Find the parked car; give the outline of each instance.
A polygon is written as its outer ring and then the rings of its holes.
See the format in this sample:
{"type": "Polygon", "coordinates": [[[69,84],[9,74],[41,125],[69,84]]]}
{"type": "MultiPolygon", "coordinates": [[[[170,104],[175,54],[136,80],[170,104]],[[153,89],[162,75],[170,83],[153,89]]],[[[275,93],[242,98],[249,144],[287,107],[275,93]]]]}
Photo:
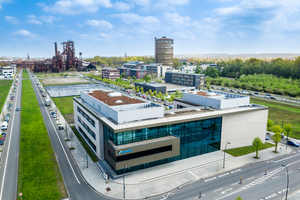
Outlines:
{"type": "Polygon", "coordinates": [[[149,100],[151,100],[151,97],[146,98],[149,100]]]}
{"type": "Polygon", "coordinates": [[[13,88],[16,89],[16,87],[13,88]]]}
{"type": "Polygon", "coordinates": [[[241,94],[241,91],[236,92],[240,94],[241,94]]]}
{"type": "Polygon", "coordinates": [[[231,89],[230,92],[234,92],[235,91],[231,89]]]}
{"type": "Polygon", "coordinates": [[[4,142],[1,140],[0,141],[0,145],[3,145],[4,142]]]}
{"type": "Polygon", "coordinates": [[[265,94],[265,96],[271,96],[271,94],[265,94]]]}
{"type": "Polygon", "coordinates": [[[284,138],[284,134],[282,132],[281,134],[281,138],[284,138]]]}
{"type": "Polygon", "coordinates": [[[65,128],[61,125],[59,125],[58,128],[59,130],[63,130],[65,128]]]}
{"type": "Polygon", "coordinates": [[[46,97],[46,95],[44,94],[42,94],[42,97],[46,97]]]}
{"type": "Polygon", "coordinates": [[[127,91],[128,95],[130,92],[131,91],[127,91]]]}
{"type": "Polygon", "coordinates": [[[221,88],[221,90],[225,90],[225,88],[221,88]]]}
{"type": "Polygon", "coordinates": [[[17,106],[16,111],[20,111],[20,107],[19,109],[17,106]]]}
{"type": "Polygon", "coordinates": [[[292,146],[299,147],[299,144],[293,141],[287,141],[287,145],[288,144],[292,146]]]}
{"type": "Polygon", "coordinates": [[[1,138],[0,139],[0,140],[5,141],[5,136],[3,134],[1,138]]]}
{"type": "Polygon", "coordinates": [[[270,96],[270,98],[276,100],[277,98],[273,96],[270,96]]]}
{"type": "Polygon", "coordinates": [[[213,85],[212,87],[211,85],[211,89],[214,89],[213,85]]]}
{"type": "Polygon", "coordinates": [[[5,120],[5,121],[9,122],[10,116],[11,115],[6,115],[5,120]]]}
{"type": "Polygon", "coordinates": [[[253,93],[249,93],[249,95],[253,95],[253,93]]]}
{"type": "Polygon", "coordinates": [[[265,94],[264,98],[270,98],[270,96],[266,96],[265,94]]]}
{"type": "Polygon", "coordinates": [[[146,96],[144,96],[142,97],[146,99],[146,96]]]}
{"type": "Polygon", "coordinates": [[[14,94],[15,94],[15,91],[11,92],[14,94]]]}
{"type": "Polygon", "coordinates": [[[4,132],[1,133],[2,136],[6,136],[6,133],[4,132]]]}
{"type": "Polygon", "coordinates": [[[156,102],[158,100],[154,99],[153,98],[153,102],[156,102]]]}
{"type": "Polygon", "coordinates": [[[51,115],[57,114],[53,111],[52,110],[51,115]]]}
{"type": "Polygon", "coordinates": [[[259,93],[257,92],[253,93],[256,95],[259,95],[259,93]]]}
{"type": "Polygon", "coordinates": [[[40,90],[41,93],[43,93],[43,90],[40,90]]]}
{"type": "Polygon", "coordinates": [[[266,135],[265,140],[269,140],[269,136],[268,138],[266,135]]]}
{"type": "Polygon", "coordinates": [[[53,114],[52,117],[55,118],[57,117],[56,114],[53,114]]]}

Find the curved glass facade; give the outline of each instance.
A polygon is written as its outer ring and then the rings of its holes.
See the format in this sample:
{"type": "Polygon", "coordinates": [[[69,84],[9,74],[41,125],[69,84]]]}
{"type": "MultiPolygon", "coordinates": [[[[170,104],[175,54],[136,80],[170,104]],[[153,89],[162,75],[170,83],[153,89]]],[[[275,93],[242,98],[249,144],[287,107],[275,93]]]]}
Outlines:
{"type": "MultiPolygon", "coordinates": [[[[201,120],[174,124],[141,129],[128,131],[125,132],[115,133],[108,128],[104,124],[104,134],[105,140],[110,140],[116,145],[121,145],[146,140],[172,135],[176,136],[180,138],[180,155],[175,157],[135,166],[130,168],[126,169],[126,173],[127,172],[133,171],[166,163],[199,155],[215,151],[220,150],[221,131],[222,125],[222,117],[215,118],[205,119],[201,120]]],[[[122,174],[124,170],[117,170],[116,173],[118,174],[122,174]]]]}

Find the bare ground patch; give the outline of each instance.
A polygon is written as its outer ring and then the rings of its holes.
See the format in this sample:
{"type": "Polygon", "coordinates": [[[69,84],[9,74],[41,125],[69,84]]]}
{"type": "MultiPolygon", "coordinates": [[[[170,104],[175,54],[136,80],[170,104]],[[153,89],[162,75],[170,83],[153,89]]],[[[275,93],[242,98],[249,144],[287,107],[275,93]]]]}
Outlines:
{"type": "Polygon", "coordinates": [[[89,83],[89,82],[80,78],[56,78],[54,79],[43,79],[42,82],[43,85],[55,85],[70,84],[74,84],[79,83],[77,84],[85,83],[89,83]]]}
{"type": "Polygon", "coordinates": [[[73,124],[74,122],[74,114],[72,113],[68,114],[65,114],[64,116],[66,120],[68,123],[69,124],[73,124]]]}

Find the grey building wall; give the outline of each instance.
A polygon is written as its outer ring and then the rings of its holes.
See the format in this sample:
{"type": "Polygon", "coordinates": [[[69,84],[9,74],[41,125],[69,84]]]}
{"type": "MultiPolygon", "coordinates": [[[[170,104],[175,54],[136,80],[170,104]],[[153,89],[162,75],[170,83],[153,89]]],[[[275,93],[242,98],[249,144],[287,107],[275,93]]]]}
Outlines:
{"type": "Polygon", "coordinates": [[[172,72],[166,72],[165,75],[165,83],[171,83],[172,85],[172,72]]]}
{"type": "Polygon", "coordinates": [[[135,86],[143,87],[145,92],[150,90],[151,89],[153,91],[157,91],[157,93],[162,92],[164,94],[168,93],[167,92],[167,87],[165,86],[154,86],[141,83],[135,83],[135,86]]]}

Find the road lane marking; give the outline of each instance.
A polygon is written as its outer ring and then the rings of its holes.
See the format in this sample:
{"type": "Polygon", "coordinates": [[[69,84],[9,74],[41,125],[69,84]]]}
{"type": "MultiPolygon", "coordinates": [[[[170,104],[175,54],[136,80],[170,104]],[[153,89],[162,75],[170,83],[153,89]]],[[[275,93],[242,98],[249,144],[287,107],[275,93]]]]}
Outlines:
{"type": "Polygon", "coordinates": [[[255,178],[254,176],[247,179],[248,180],[255,178]]]}
{"type": "Polygon", "coordinates": [[[231,171],[231,173],[235,173],[239,171],[241,171],[241,169],[238,169],[234,171],[231,171]]]}
{"type": "MultiPolygon", "coordinates": [[[[2,200],[3,190],[4,182],[6,173],[7,161],[10,149],[10,145],[12,136],[12,132],[13,126],[11,126],[9,138],[8,149],[6,156],[5,162],[3,175],[1,188],[0,193],[1,193],[0,200],[2,200]]],[[[18,99],[15,102],[13,109],[13,113],[12,122],[14,122],[14,118],[16,113],[15,110],[15,106],[16,108],[17,103],[20,99],[21,98],[16,98],[18,99]]],[[[18,82],[18,89],[16,93],[16,97],[18,97],[19,91],[20,91],[19,87],[20,89],[20,85],[18,82]]],[[[1,164],[2,166],[2,163],[1,164]]]]}
{"type": "Polygon", "coordinates": [[[237,184],[239,183],[234,183],[232,184],[230,185],[232,186],[237,184]]]}
{"type": "Polygon", "coordinates": [[[217,179],[217,177],[212,177],[214,178],[206,179],[205,182],[217,179]]]}
{"type": "Polygon", "coordinates": [[[198,177],[190,171],[188,171],[189,173],[198,179],[200,177],[198,177]]]}
{"type": "Polygon", "coordinates": [[[224,188],[221,188],[214,190],[214,192],[218,191],[223,189],[224,188]]]}
{"type": "Polygon", "coordinates": [[[217,176],[220,178],[224,176],[229,175],[229,173],[227,173],[217,176]]]}
{"type": "Polygon", "coordinates": [[[265,198],[265,199],[269,199],[274,197],[278,195],[275,193],[274,193],[266,197],[265,198]]]}
{"type": "MultiPolygon", "coordinates": [[[[48,116],[53,127],[57,137],[64,153],[66,157],[70,167],[78,183],[79,185],[80,183],[80,182],[76,175],[74,170],[67,155],[60,139],[53,123],[52,119],[49,114],[49,113],[44,106],[43,107],[45,110],[48,116]]],[[[42,94],[38,93],[38,95],[42,102],[43,104],[43,100],[40,95],[42,94]]],[[[36,84],[32,84],[36,86],[35,87],[38,91],[36,84]]],[[[48,133],[48,130],[47,131],[48,133]]]]}
{"type": "Polygon", "coordinates": [[[284,158],[280,160],[274,161],[272,162],[278,163],[276,162],[280,162],[287,159],[297,156],[299,156],[300,154],[298,154],[284,158]]]}
{"type": "Polygon", "coordinates": [[[228,189],[224,191],[223,191],[219,194],[223,194],[233,189],[234,188],[229,188],[231,189],[228,189]]]}

